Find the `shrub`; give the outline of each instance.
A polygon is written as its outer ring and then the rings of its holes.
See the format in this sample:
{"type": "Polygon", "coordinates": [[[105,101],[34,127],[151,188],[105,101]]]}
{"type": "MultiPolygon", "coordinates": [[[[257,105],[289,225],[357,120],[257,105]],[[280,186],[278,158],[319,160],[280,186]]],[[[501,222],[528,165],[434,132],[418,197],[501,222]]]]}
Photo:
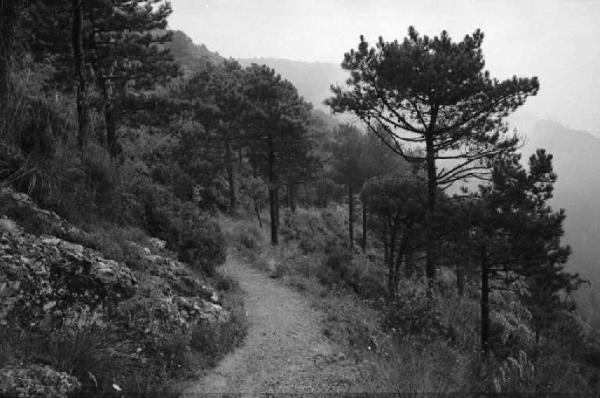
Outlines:
{"type": "Polygon", "coordinates": [[[364,352],[378,350],[381,333],[377,330],[380,323],[379,314],[367,305],[346,295],[327,295],[323,300],[326,316],[324,320],[324,334],[333,341],[349,346],[364,352]]]}
{"type": "Polygon", "coordinates": [[[213,219],[201,213],[193,204],[189,203],[184,206],[181,211],[178,218],[174,221],[177,232],[178,238],[175,244],[180,260],[186,262],[194,269],[209,275],[214,275],[215,268],[225,261],[226,251],[224,238],[218,223],[213,219]]]}
{"type": "Polygon", "coordinates": [[[105,333],[101,330],[92,326],[81,328],[67,328],[53,332],[50,337],[47,347],[47,355],[54,368],[76,377],[83,385],[84,390],[88,390],[96,388],[101,381],[107,376],[114,364],[108,353],[108,349],[110,344],[105,333]]]}
{"type": "Polygon", "coordinates": [[[58,372],[48,366],[30,365],[25,367],[6,367],[0,371],[0,395],[5,396],[57,398],[65,398],[80,388],[80,385],[77,379],[63,372],[58,372]]]}
{"type": "Polygon", "coordinates": [[[338,247],[331,252],[325,259],[323,266],[317,269],[317,277],[320,283],[326,286],[337,286],[349,288],[357,294],[361,294],[361,274],[358,268],[352,262],[353,258],[351,252],[344,248],[338,247]]]}
{"type": "Polygon", "coordinates": [[[443,315],[439,299],[435,294],[429,293],[425,282],[409,281],[405,286],[401,286],[399,292],[391,303],[387,306],[385,315],[384,324],[387,328],[397,331],[402,336],[414,336],[425,342],[431,342],[441,337],[445,337],[448,333],[447,328],[443,320],[443,315]]]}
{"type": "Polygon", "coordinates": [[[212,281],[212,285],[218,290],[224,292],[235,291],[239,290],[239,282],[235,279],[229,275],[221,274],[223,273],[218,272],[212,281]]]}
{"type": "Polygon", "coordinates": [[[344,241],[345,231],[343,223],[343,216],[332,210],[307,210],[299,209],[295,214],[288,210],[283,215],[280,231],[282,238],[285,242],[298,241],[298,247],[306,254],[322,252],[330,253],[331,248],[337,248],[344,241]]]}
{"type": "Polygon", "coordinates": [[[234,231],[233,239],[240,245],[238,247],[245,249],[252,250],[258,249],[263,242],[263,237],[262,233],[260,229],[254,225],[245,225],[234,231]]]}
{"type": "Polygon", "coordinates": [[[193,328],[191,338],[191,346],[193,350],[203,355],[203,360],[205,360],[209,366],[214,366],[217,360],[219,359],[232,348],[240,344],[244,337],[248,327],[247,320],[241,296],[236,295],[230,295],[225,305],[231,312],[230,318],[223,322],[215,324],[211,324],[206,322],[200,322],[193,328]]]}
{"type": "Polygon", "coordinates": [[[187,368],[190,363],[190,346],[191,338],[188,334],[179,332],[160,334],[154,343],[157,354],[156,359],[158,367],[167,377],[176,375],[181,369],[187,368]]]}
{"type": "Polygon", "coordinates": [[[224,236],[216,220],[208,214],[203,212],[194,204],[190,202],[183,203],[165,190],[149,190],[145,199],[145,226],[150,234],[166,241],[169,248],[176,252],[180,260],[187,263],[194,269],[212,276],[216,267],[225,261],[226,250],[224,236]]]}
{"type": "Polygon", "coordinates": [[[139,270],[142,269],[147,265],[147,261],[144,256],[140,253],[140,247],[136,246],[136,242],[146,247],[150,246],[148,242],[148,238],[143,231],[136,228],[123,228],[112,225],[94,226],[83,240],[76,242],[101,252],[106,258],[125,263],[128,267],[139,270]]]}

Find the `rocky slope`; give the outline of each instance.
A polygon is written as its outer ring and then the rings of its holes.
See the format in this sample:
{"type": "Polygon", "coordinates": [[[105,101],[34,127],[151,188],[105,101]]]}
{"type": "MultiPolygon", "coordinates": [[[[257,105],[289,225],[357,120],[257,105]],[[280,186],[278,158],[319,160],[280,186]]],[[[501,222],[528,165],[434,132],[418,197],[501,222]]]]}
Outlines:
{"type": "Polygon", "coordinates": [[[62,396],[78,389],[84,391],[119,390],[133,373],[156,372],[170,373],[180,367],[174,345],[189,342],[193,328],[200,323],[215,324],[226,321],[230,315],[221,305],[217,293],[187,267],[164,249],[164,242],[153,239],[150,248],[132,243],[131,247],[137,251],[143,265],[140,269],[132,269],[123,263],[106,258],[103,254],[88,247],[91,236],[71,225],[54,213],[41,209],[27,196],[6,188],[0,188],[0,394],[17,393],[21,396],[62,396]],[[103,369],[76,355],[78,344],[83,344],[81,357],[85,357],[90,344],[96,344],[99,358],[108,367],[118,364],[119,374],[103,369]],[[75,360],[82,360],[85,366],[78,366],[75,360]],[[65,354],[64,346],[74,350],[65,354]]]}

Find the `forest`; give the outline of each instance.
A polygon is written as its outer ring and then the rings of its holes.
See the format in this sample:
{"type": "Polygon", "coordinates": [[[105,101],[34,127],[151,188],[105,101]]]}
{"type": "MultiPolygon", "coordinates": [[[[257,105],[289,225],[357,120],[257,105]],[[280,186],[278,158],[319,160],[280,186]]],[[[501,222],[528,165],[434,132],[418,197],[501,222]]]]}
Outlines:
{"type": "Polygon", "coordinates": [[[507,119],[544,85],[535,77],[493,78],[486,69],[480,29],[456,41],[445,31],[430,37],[409,26],[404,38],[370,44],[363,37],[340,58],[348,81],[331,87],[328,115],[303,98],[294,85],[268,66],[254,63],[246,66],[194,45],[183,32],[169,30],[170,2],[159,0],[3,0],[0,9],[0,395],[45,397],[94,396],[120,392],[148,396],[178,396],[181,382],[199,370],[213,369],[228,352],[243,344],[249,326],[239,282],[219,270],[229,257],[241,258],[271,278],[315,300],[328,319],[323,334],[345,348],[345,356],[373,361],[373,369],[353,381],[370,392],[419,393],[598,393],[600,389],[600,335],[579,312],[574,294],[589,282],[566,266],[572,249],[562,241],[566,211],[549,205],[558,176],[553,169],[553,155],[542,148],[522,159],[523,136],[508,129],[507,119]]]}

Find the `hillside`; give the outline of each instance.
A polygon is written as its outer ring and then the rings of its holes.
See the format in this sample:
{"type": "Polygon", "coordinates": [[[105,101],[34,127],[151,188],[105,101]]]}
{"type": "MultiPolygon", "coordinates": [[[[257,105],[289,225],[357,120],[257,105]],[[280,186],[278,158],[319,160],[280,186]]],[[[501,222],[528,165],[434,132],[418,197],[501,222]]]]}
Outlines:
{"type": "Polygon", "coordinates": [[[212,52],[203,44],[196,44],[183,31],[174,31],[170,47],[171,52],[176,60],[179,62],[182,67],[185,74],[188,75],[196,71],[208,62],[215,63],[221,62],[224,58],[220,56],[217,52],[212,52]]]}

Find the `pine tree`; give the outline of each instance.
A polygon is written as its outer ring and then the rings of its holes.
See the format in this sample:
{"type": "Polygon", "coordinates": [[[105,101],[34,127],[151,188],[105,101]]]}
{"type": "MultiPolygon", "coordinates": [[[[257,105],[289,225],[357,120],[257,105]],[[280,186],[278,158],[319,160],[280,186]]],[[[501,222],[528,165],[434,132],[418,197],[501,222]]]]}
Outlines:
{"type": "Polygon", "coordinates": [[[0,2],[0,137],[4,136],[8,133],[6,123],[6,118],[5,111],[7,108],[10,92],[10,85],[13,69],[14,54],[18,20],[21,12],[25,5],[24,0],[4,0],[0,2]]]}
{"type": "MultiPolygon", "coordinates": [[[[407,260],[419,245],[425,211],[426,187],[411,176],[389,175],[371,178],[367,181],[361,191],[361,201],[368,204],[371,215],[371,226],[384,244],[384,260],[388,269],[388,294],[391,298],[396,292],[399,281],[401,267],[403,262],[408,269],[413,265],[407,260]]],[[[413,270],[407,269],[406,274],[410,274],[413,270]]]]}
{"type": "Polygon", "coordinates": [[[186,81],[180,95],[192,108],[192,118],[204,126],[206,134],[199,144],[212,148],[215,153],[214,160],[225,168],[227,175],[230,212],[235,212],[237,199],[236,198],[234,147],[242,145],[242,124],[241,114],[243,113],[245,104],[242,91],[243,71],[238,63],[234,61],[225,61],[219,65],[206,64],[203,70],[197,73],[186,81]]]}
{"type": "Polygon", "coordinates": [[[72,38],[74,73],[77,84],[77,96],[76,101],[77,105],[78,125],[78,145],[83,154],[88,138],[88,113],[87,84],[86,77],[84,72],[85,66],[83,43],[83,7],[82,0],[72,0],[73,19],[72,28],[72,38]]]}
{"type": "Polygon", "coordinates": [[[179,74],[179,69],[166,46],[172,34],[166,30],[167,18],[172,10],[169,2],[162,0],[143,1],[139,0],[96,0],[81,2],[81,11],[77,2],[40,0],[28,9],[28,28],[32,38],[31,50],[39,61],[50,58],[56,69],[55,83],[64,88],[72,87],[71,71],[75,70],[81,90],[81,79],[94,82],[100,94],[100,105],[105,123],[105,144],[111,155],[115,156],[121,151],[116,132],[121,122],[137,124],[143,123],[144,118],[136,117],[137,111],[144,110],[155,101],[151,98],[156,87],[166,85],[169,80],[179,74]],[[73,41],[71,46],[65,46],[64,36],[76,38],[75,26],[81,33],[81,43],[73,41]],[[82,17],[81,24],[77,21],[80,12],[82,17]],[[78,48],[81,44],[81,54],[78,48]]]}
{"type": "Polygon", "coordinates": [[[246,69],[243,93],[246,100],[245,122],[246,126],[246,141],[249,147],[249,160],[256,170],[260,170],[265,177],[268,185],[269,193],[271,228],[271,244],[278,245],[279,205],[279,193],[282,175],[286,166],[286,162],[311,159],[306,155],[310,149],[309,138],[307,132],[307,122],[310,117],[311,106],[300,97],[295,87],[288,81],[283,79],[271,68],[254,64],[246,69]]]}
{"type": "MultiPolygon", "coordinates": [[[[404,160],[398,157],[374,134],[367,134],[364,141],[363,149],[363,153],[361,157],[360,166],[361,174],[365,181],[378,176],[397,174],[402,174],[408,172],[411,167],[404,160]]],[[[363,252],[366,250],[368,229],[368,203],[362,202],[362,234],[361,245],[363,252]]]]}
{"type": "Polygon", "coordinates": [[[354,242],[354,209],[355,211],[354,199],[355,195],[359,192],[364,182],[365,178],[361,169],[364,144],[367,138],[356,127],[349,125],[343,125],[335,132],[335,140],[332,147],[332,164],[334,172],[334,178],[346,187],[348,202],[348,247],[352,250],[354,242]]]}
{"type": "Polygon", "coordinates": [[[518,139],[506,136],[505,117],[524,103],[527,97],[536,94],[538,89],[537,78],[513,78],[501,82],[490,77],[489,72],[484,71],[484,60],[481,47],[484,35],[479,29],[459,42],[453,42],[445,30],[437,37],[420,36],[411,26],[404,41],[385,42],[381,37],[375,48],[370,48],[362,36],[358,48],[345,54],[342,67],[351,73],[347,90],[333,86],[334,97],[325,102],[336,112],[353,112],[394,151],[408,161],[426,166],[428,187],[427,214],[429,235],[426,262],[426,273],[431,282],[435,277],[437,244],[434,237],[435,227],[433,221],[438,189],[445,189],[455,182],[469,178],[489,178],[486,160],[515,146],[518,139]]]}
{"type": "MultiPolygon", "coordinates": [[[[556,178],[552,168],[552,156],[539,149],[529,160],[529,171],[520,164],[520,154],[507,154],[498,159],[493,166],[491,184],[481,187],[481,200],[476,204],[471,231],[471,239],[473,243],[473,254],[478,261],[481,272],[481,348],[483,352],[489,352],[490,314],[490,291],[497,288],[506,288],[517,279],[525,280],[529,289],[530,298],[526,300],[540,320],[562,307],[561,295],[575,290],[581,282],[579,275],[567,273],[564,268],[570,253],[570,248],[561,244],[565,214],[564,210],[555,211],[548,205],[556,178]]],[[[537,330],[545,326],[538,322],[537,330]]]]}

